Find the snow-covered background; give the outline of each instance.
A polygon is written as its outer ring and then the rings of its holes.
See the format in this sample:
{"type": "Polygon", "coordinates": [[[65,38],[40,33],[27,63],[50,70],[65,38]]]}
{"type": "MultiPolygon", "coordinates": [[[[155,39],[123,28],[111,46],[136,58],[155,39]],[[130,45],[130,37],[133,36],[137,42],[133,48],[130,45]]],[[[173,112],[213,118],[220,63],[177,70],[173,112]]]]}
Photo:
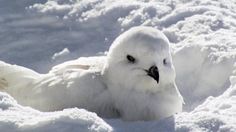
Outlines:
{"type": "Polygon", "coordinates": [[[160,121],[138,122],[124,122],[119,119],[102,119],[94,114],[78,108],[73,108],[62,111],[47,113],[40,112],[27,107],[18,105],[14,99],[8,95],[0,92],[0,131],[56,131],[132,131],[225,131],[236,131],[236,78],[234,74],[236,58],[236,0],[230,0],[134,0],[130,1],[126,0],[0,0],[0,60],[10,63],[20,65],[33,69],[41,73],[45,73],[53,66],[67,60],[75,59],[81,56],[95,56],[104,55],[113,41],[119,34],[134,26],[145,25],[154,27],[163,31],[171,43],[171,47],[173,55],[173,59],[177,74],[176,83],[185,99],[184,112],[169,118],[160,121]]]}

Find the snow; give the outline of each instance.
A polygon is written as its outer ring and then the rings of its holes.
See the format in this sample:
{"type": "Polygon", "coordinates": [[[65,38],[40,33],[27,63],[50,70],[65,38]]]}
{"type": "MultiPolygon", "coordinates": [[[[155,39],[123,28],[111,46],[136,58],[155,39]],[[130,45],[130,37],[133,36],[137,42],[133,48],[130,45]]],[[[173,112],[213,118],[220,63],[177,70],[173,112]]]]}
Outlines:
{"type": "MultiPolygon", "coordinates": [[[[5,1],[1,0],[0,3],[0,59],[9,63],[13,63],[31,68],[37,71],[45,73],[54,65],[66,60],[73,59],[83,56],[101,55],[101,51],[105,53],[112,42],[117,36],[131,27],[141,25],[148,25],[162,30],[171,42],[173,59],[177,74],[176,83],[185,100],[184,112],[164,120],[145,122],[141,121],[137,122],[124,122],[118,119],[112,120],[103,119],[109,126],[115,130],[120,131],[197,131],[236,131],[236,122],[232,119],[236,118],[235,97],[235,77],[231,77],[231,83],[229,77],[234,74],[234,68],[236,49],[235,43],[236,41],[236,2],[233,0],[188,0],[190,1],[181,0],[171,1],[173,0],[154,1],[136,0],[132,1],[98,0],[44,0],[40,1],[26,0],[16,1],[18,0],[5,1]],[[55,61],[51,59],[55,53],[63,50],[65,47],[71,52],[66,55],[66,59],[55,61]]],[[[1,121],[2,117],[10,117],[1,112],[0,125],[1,130],[17,131],[21,131],[16,122],[23,122],[34,116],[35,112],[27,112],[21,116],[21,110],[17,110],[11,113],[7,106],[7,101],[0,104],[15,118],[10,118],[5,121],[1,121]]],[[[51,119],[47,122],[41,122],[46,126],[37,127],[37,123],[27,127],[28,130],[34,128],[40,131],[46,131],[47,129],[64,131],[63,128],[74,123],[60,123],[54,126],[51,119]]],[[[73,125],[67,129],[77,128],[73,125]]],[[[76,123],[80,124],[80,121],[75,121],[76,123]]],[[[106,126],[102,122],[101,126],[106,126]]],[[[42,115],[47,113],[40,112],[42,115]]],[[[26,108],[25,107],[17,105],[22,108],[26,108]]],[[[24,129],[24,124],[21,124],[24,129]]],[[[80,129],[79,124],[77,129],[80,129]]]]}
{"type": "Polygon", "coordinates": [[[69,131],[73,132],[78,131],[99,131],[103,132],[112,131],[112,128],[105,122],[101,119],[94,113],[89,112],[85,110],[76,108],[66,109],[62,111],[50,112],[41,112],[28,107],[23,107],[17,104],[15,100],[11,97],[5,93],[1,93],[0,96],[0,130],[6,132],[20,131],[24,132],[37,131],[35,132],[51,131],[55,131],[62,132],[69,131]]]}
{"type": "Polygon", "coordinates": [[[52,57],[53,60],[60,58],[62,58],[69,54],[71,52],[67,49],[69,48],[64,48],[63,50],[59,52],[54,54],[52,57]]]}

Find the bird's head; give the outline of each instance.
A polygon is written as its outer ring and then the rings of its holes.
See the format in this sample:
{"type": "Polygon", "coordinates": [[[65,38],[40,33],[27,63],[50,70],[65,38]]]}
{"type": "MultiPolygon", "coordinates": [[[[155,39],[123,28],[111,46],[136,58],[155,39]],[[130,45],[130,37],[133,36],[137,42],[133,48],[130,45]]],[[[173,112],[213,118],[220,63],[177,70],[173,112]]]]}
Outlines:
{"type": "Polygon", "coordinates": [[[112,84],[120,87],[120,90],[125,89],[133,89],[138,91],[153,92],[161,91],[167,85],[175,83],[175,70],[173,65],[171,56],[169,48],[169,42],[165,35],[158,30],[150,27],[144,27],[136,27],[132,28],[121,35],[114,41],[109,50],[107,58],[108,58],[105,66],[103,70],[103,74],[105,75],[108,82],[112,84]]]}

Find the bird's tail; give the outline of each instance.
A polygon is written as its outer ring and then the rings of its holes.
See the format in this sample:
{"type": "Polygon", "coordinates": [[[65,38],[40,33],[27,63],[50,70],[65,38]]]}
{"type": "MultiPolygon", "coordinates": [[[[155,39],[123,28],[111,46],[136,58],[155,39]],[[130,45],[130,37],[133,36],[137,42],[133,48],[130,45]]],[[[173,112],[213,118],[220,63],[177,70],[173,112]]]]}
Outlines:
{"type": "Polygon", "coordinates": [[[2,61],[0,61],[0,91],[10,91],[15,89],[15,92],[17,92],[16,88],[17,89],[23,87],[30,83],[38,77],[41,75],[31,70],[20,66],[8,64],[2,61]]]}

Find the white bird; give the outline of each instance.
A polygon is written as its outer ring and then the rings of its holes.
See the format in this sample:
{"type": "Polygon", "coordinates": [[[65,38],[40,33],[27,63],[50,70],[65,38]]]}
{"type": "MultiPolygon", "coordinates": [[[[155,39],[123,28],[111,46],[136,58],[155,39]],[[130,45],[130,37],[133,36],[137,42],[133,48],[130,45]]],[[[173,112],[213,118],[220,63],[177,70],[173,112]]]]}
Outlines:
{"type": "Polygon", "coordinates": [[[102,117],[111,118],[120,117],[124,120],[159,120],[173,115],[182,111],[183,99],[175,83],[175,72],[169,48],[169,42],[165,35],[158,30],[150,27],[141,26],[132,28],[119,36],[113,43],[110,48],[107,56],[82,58],[75,60],[63,63],[54,67],[46,74],[41,74],[26,68],[20,66],[8,64],[4,62],[0,62],[0,89],[12,95],[20,104],[29,106],[44,111],[50,111],[61,110],[65,108],[76,107],[83,108],[96,113],[102,117]]]}

